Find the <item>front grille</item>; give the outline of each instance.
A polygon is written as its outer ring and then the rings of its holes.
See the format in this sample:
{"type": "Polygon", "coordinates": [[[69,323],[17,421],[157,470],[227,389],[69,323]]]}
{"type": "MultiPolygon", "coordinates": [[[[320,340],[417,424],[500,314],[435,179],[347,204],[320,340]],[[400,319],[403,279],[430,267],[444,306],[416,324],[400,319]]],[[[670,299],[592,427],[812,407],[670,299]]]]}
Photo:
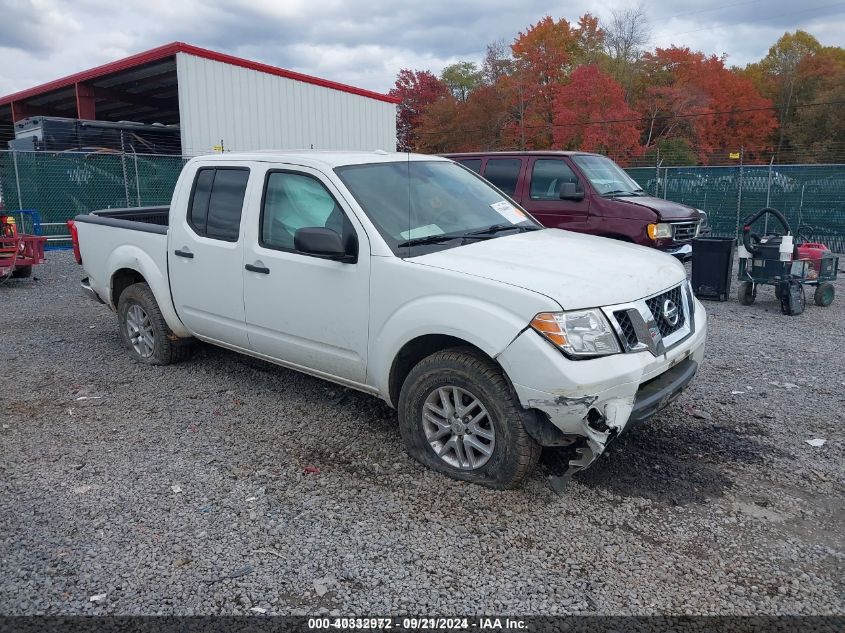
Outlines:
{"type": "Polygon", "coordinates": [[[678,223],[672,224],[673,230],[673,239],[678,242],[689,241],[693,239],[696,235],[698,224],[697,222],[690,222],[688,223],[678,223]]]}
{"type": "Polygon", "coordinates": [[[615,312],[614,311],[614,316],[621,330],[623,336],[629,348],[633,348],[638,345],[639,341],[629,314],[627,310],[620,310],[615,312]]]}
{"type": "Polygon", "coordinates": [[[666,292],[646,300],[646,303],[652,314],[661,336],[665,337],[675,332],[684,326],[686,318],[682,291],[680,285],[666,292]],[[673,324],[669,318],[664,314],[664,310],[667,300],[672,302],[676,306],[677,312],[677,321],[673,324]]]}

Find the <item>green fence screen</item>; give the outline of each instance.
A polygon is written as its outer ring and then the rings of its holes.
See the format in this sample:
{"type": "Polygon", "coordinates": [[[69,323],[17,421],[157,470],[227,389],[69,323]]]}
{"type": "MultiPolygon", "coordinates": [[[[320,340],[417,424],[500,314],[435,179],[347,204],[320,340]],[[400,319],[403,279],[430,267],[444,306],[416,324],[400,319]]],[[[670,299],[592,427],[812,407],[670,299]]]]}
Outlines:
{"type": "MultiPolygon", "coordinates": [[[[805,238],[825,243],[833,250],[845,253],[845,165],[749,165],[744,166],[684,167],[639,167],[626,170],[650,195],[677,201],[707,211],[714,235],[734,236],[745,218],[767,205],[783,211],[794,229],[805,238]]],[[[179,157],[94,152],[88,153],[13,152],[0,150],[0,197],[7,210],[32,209],[40,213],[45,235],[56,237],[67,234],[64,222],[80,213],[106,208],[168,204],[178,176],[187,158],[179,157]]]]}
{"type": "MultiPolygon", "coordinates": [[[[626,170],[649,194],[683,203],[707,211],[714,235],[733,236],[742,227],[744,219],[765,206],[773,207],[783,212],[789,221],[792,229],[806,239],[825,243],[833,250],[845,253],[845,165],[747,165],[745,166],[707,167],[630,168],[626,170]]],[[[754,225],[758,233],[764,227],[754,225]]]]}
{"type": "Polygon", "coordinates": [[[3,150],[0,154],[0,197],[6,210],[34,210],[39,213],[45,236],[56,238],[68,234],[64,222],[78,214],[99,209],[169,204],[176,181],[187,159],[180,156],[141,155],[96,152],[88,153],[11,152],[3,150]]]}

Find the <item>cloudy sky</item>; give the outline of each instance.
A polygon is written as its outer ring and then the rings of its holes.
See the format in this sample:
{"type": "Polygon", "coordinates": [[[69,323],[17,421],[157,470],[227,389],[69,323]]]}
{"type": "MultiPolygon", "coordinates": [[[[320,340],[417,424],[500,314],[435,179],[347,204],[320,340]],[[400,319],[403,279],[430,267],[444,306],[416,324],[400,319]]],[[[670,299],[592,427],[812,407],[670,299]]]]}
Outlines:
{"type": "MultiPolygon", "coordinates": [[[[575,20],[586,11],[605,19],[612,9],[633,6],[634,2],[623,0],[570,0],[566,2],[531,0],[121,0],[0,0],[0,96],[176,40],[378,91],[389,90],[400,67],[438,71],[445,65],[460,59],[481,60],[486,43],[501,39],[511,42],[516,34],[545,15],[575,20]]],[[[652,46],[685,45],[709,53],[728,54],[729,63],[740,65],[759,59],[782,33],[800,28],[810,32],[826,45],[845,46],[845,1],[819,0],[646,0],[642,3],[651,23],[652,46]]]]}

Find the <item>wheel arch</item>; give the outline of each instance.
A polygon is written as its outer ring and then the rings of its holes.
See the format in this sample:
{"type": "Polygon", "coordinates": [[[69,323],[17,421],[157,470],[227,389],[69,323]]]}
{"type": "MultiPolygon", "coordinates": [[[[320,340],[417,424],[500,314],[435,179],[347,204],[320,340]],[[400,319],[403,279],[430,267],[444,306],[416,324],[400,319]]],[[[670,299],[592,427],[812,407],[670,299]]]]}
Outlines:
{"type": "Polygon", "coordinates": [[[394,357],[391,365],[388,380],[388,396],[390,405],[396,408],[401,389],[407,377],[411,371],[420,361],[434,353],[447,349],[461,347],[470,348],[495,362],[484,350],[470,342],[456,336],[441,334],[425,334],[410,340],[403,345],[394,357]]]}

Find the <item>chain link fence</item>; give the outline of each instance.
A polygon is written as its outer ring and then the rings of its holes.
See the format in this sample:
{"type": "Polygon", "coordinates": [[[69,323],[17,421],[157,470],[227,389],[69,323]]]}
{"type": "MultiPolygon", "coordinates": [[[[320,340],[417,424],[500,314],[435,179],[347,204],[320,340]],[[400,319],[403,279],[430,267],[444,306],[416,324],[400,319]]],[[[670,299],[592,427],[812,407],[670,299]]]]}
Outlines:
{"type": "MultiPolygon", "coordinates": [[[[627,171],[649,194],[707,210],[714,235],[732,236],[737,234],[744,218],[765,206],[771,206],[785,213],[794,231],[806,239],[825,243],[833,250],[845,253],[845,164],[831,165],[739,165],[725,166],[628,167],[627,171]]],[[[42,230],[51,245],[67,244],[66,220],[78,214],[98,209],[168,204],[180,171],[188,158],[182,156],[103,152],[44,152],[0,151],[0,199],[7,211],[34,210],[40,217],[42,230]]]]}
{"type": "MultiPolygon", "coordinates": [[[[709,216],[713,235],[732,236],[739,234],[744,219],[761,208],[768,206],[782,211],[789,221],[793,232],[807,240],[821,242],[837,252],[845,252],[845,165],[738,165],[706,167],[635,167],[626,170],[648,194],[686,204],[706,211],[709,216]]],[[[759,232],[766,229],[761,225],[759,232]]]]}
{"type": "Polygon", "coordinates": [[[0,200],[7,212],[19,210],[35,211],[40,222],[41,232],[48,237],[48,244],[53,247],[70,245],[65,222],[76,215],[98,209],[168,204],[181,169],[188,158],[176,155],[152,155],[109,152],[48,152],[0,151],[0,200]]]}

